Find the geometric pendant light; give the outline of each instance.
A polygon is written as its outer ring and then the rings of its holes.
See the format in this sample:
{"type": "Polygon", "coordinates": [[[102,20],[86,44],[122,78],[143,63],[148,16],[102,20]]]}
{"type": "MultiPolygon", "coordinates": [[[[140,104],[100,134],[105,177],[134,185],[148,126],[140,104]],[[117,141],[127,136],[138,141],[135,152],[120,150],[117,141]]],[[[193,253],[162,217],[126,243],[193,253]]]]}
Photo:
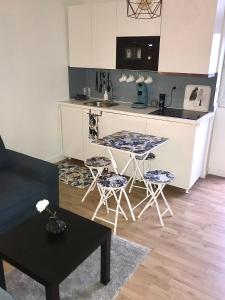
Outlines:
{"type": "Polygon", "coordinates": [[[127,16],[132,18],[141,19],[151,19],[156,18],[161,16],[161,14],[162,0],[127,0],[127,16]]]}

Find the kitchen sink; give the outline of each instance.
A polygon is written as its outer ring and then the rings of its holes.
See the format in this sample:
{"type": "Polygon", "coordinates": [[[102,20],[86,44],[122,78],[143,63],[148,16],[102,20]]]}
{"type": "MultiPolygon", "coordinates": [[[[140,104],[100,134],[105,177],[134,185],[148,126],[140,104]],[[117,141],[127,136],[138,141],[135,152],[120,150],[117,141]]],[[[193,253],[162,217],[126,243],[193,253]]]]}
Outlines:
{"type": "Polygon", "coordinates": [[[112,101],[106,100],[92,100],[94,101],[89,101],[84,103],[84,105],[90,106],[103,107],[110,107],[115,106],[120,104],[112,101]]]}

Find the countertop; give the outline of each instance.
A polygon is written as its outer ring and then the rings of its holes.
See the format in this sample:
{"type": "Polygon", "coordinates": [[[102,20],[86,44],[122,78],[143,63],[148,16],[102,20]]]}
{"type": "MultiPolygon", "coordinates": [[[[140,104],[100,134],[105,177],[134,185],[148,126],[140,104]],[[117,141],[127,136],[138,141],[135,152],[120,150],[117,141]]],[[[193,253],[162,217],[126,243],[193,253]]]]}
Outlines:
{"type": "Polygon", "coordinates": [[[153,107],[149,107],[142,109],[136,109],[131,107],[131,103],[127,102],[123,102],[115,101],[120,104],[119,105],[110,107],[98,107],[85,105],[86,102],[94,100],[103,100],[101,99],[91,98],[87,101],[76,100],[72,99],[63,101],[58,101],[59,106],[60,105],[72,106],[74,105],[79,106],[86,109],[90,109],[93,111],[98,111],[124,114],[129,115],[140,117],[145,117],[145,118],[161,120],[182,123],[186,123],[190,124],[197,125],[209,119],[213,116],[214,112],[209,112],[202,117],[197,120],[184,119],[172,117],[156,115],[150,115],[149,113],[157,110],[159,108],[153,107]]]}

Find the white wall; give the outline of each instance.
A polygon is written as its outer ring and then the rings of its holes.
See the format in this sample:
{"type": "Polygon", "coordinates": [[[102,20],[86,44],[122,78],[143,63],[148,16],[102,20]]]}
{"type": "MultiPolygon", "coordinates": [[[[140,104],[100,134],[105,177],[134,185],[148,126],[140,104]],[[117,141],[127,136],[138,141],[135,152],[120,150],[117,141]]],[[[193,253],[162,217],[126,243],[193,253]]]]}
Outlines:
{"type": "Polygon", "coordinates": [[[213,135],[210,154],[209,167],[209,171],[208,169],[209,174],[213,174],[219,176],[225,177],[225,108],[221,107],[217,109],[214,124],[213,135]]]}
{"type": "Polygon", "coordinates": [[[57,106],[56,101],[68,98],[68,83],[67,68],[68,64],[67,43],[66,16],[63,0],[0,0],[0,133],[3,137],[7,147],[25,153],[44,159],[56,159],[61,153],[58,123],[57,106]]]}

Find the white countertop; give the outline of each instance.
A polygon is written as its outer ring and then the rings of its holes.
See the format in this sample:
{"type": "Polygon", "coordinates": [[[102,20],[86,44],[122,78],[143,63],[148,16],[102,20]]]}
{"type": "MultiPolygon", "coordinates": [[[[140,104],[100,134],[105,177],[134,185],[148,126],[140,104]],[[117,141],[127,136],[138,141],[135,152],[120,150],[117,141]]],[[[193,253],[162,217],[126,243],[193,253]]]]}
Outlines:
{"type": "Polygon", "coordinates": [[[154,115],[149,114],[149,113],[157,110],[158,108],[153,107],[149,107],[142,109],[136,109],[131,107],[131,103],[127,102],[123,102],[115,101],[120,104],[119,105],[110,107],[97,107],[93,106],[85,105],[85,101],[86,102],[94,100],[103,100],[101,99],[96,99],[92,98],[87,101],[76,100],[72,99],[63,101],[58,101],[59,106],[60,105],[72,106],[74,105],[79,106],[83,108],[90,109],[93,111],[98,111],[124,114],[129,115],[148,118],[151,119],[155,119],[173,122],[186,123],[190,124],[197,125],[212,117],[214,113],[210,112],[206,114],[202,117],[197,120],[184,119],[180,118],[170,117],[166,116],[154,115]]]}

